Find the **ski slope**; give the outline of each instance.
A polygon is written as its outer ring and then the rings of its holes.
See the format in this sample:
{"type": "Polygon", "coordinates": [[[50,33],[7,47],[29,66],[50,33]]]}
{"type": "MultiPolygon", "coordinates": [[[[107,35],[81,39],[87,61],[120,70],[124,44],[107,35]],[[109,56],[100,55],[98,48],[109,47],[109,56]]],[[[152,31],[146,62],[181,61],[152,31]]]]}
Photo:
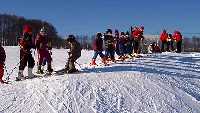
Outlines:
{"type": "MultiPolygon", "coordinates": [[[[83,72],[76,74],[55,75],[50,77],[36,78],[18,82],[14,81],[10,84],[0,84],[0,113],[200,113],[200,53],[184,53],[180,54],[172,53],[166,53],[149,55],[145,55],[141,58],[131,59],[124,62],[118,62],[109,66],[89,67],[88,65],[92,57],[93,53],[92,51],[87,51],[83,50],[81,58],[77,61],[79,65],[75,66],[83,72]]],[[[6,68],[9,73],[19,61],[19,47],[4,47],[7,53],[6,68]]],[[[63,49],[53,49],[53,66],[54,70],[58,70],[64,67],[67,57],[67,51],[63,49]]],[[[17,75],[18,67],[9,78],[14,80],[17,75]]],[[[37,58],[36,53],[33,57],[37,58]]],[[[26,76],[27,71],[23,72],[26,76]]]]}

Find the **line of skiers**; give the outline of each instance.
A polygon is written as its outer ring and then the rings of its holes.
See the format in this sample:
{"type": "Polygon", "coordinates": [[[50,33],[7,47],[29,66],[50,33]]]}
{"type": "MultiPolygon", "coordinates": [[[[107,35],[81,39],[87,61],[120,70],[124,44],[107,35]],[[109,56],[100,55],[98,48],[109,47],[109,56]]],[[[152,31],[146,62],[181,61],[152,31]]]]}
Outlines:
{"type": "Polygon", "coordinates": [[[106,33],[98,33],[97,32],[96,37],[93,41],[93,45],[94,55],[92,59],[91,65],[97,65],[95,61],[96,61],[97,56],[100,55],[103,64],[107,64],[108,61],[116,62],[115,53],[119,56],[118,59],[120,60],[124,60],[127,58],[135,56],[138,57],[139,54],[141,50],[141,43],[144,39],[143,35],[144,29],[143,25],[139,27],[135,27],[131,29],[131,35],[127,30],[126,34],[125,32],[120,32],[117,30],[115,30],[114,36],[111,29],[107,29],[106,33]],[[103,46],[105,46],[105,54],[103,54],[104,48],[103,50],[103,46]]]}
{"type": "MultiPolygon", "coordinates": [[[[135,27],[131,28],[131,32],[120,32],[117,30],[115,30],[114,35],[111,29],[107,29],[106,33],[97,33],[92,45],[93,45],[94,55],[92,59],[91,65],[96,65],[96,59],[99,54],[103,62],[102,63],[106,65],[109,61],[116,62],[115,53],[119,56],[118,59],[123,61],[127,58],[138,57],[141,52],[144,39],[143,33],[145,28],[142,26],[137,26],[135,27]],[[103,52],[105,49],[105,55],[103,52]]],[[[32,72],[33,68],[35,65],[35,61],[32,54],[32,49],[36,49],[38,54],[37,73],[41,74],[45,73],[43,68],[46,63],[47,65],[47,69],[48,73],[53,72],[52,65],[52,60],[51,53],[52,55],[51,49],[52,51],[51,39],[49,39],[47,30],[43,26],[35,39],[32,34],[32,28],[28,25],[23,26],[23,35],[19,38],[20,52],[20,62],[18,75],[17,80],[21,80],[25,79],[23,72],[28,63],[28,78],[33,78],[36,76],[32,72]]],[[[81,56],[81,46],[79,42],[75,39],[74,35],[69,35],[66,41],[69,46],[70,51],[68,53],[69,56],[65,66],[65,73],[71,73],[79,71],[75,67],[75,63],[77,59],[81,56]]],[[[161,51],[158,44],[154,43],[151,45],[152,51],[157,52],[161,52],[165,51],[163,46],[167,45],[167,52],[171,47],[171,50],[174,50],[173,43],[176,42],[177,48],[177,53],[181,52],[182,35],[179,31],[175,31],[173,35],[167,33],[165,29],[161,34],[160,39],[162,43],[162,47],[161,51]]],[[[0,58],[1,56],[0,65],[0,81],[1,83],[5,82],[2,79],[4,72],[4,65],[6,56],[5,51],[1,45],[0,50],[0,58]]]]}

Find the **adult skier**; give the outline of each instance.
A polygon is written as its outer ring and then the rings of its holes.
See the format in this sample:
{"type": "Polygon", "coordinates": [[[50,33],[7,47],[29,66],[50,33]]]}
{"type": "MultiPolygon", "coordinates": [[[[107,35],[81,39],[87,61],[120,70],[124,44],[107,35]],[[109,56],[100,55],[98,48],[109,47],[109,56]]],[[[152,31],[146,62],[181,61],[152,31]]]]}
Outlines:
{"type": "Polygon", "coordinates": [[[163,31],[160,36],[161,46],[161,50],[162,52],[169,51],[169,47],[167,43],[168,39],[168,34],[166,30],[163,30],[163,31]],[[165,51],[165,47],[166,45],[167,49],[165,51]]]}
{"type": "Polygon", "coordinates": [[[132,34],[134,42],[134,47],[133,56],[138,57],[138,54],[140,54],[141,50],[140,44],[141,46],[141,40],[143,43],[144,37],[143,38],[144,27],[142,26],[140,27],[134,27],[133,32],[132,30],[132,34]]]}
{"type": "Polygon", "coordinates": [[[31,78],[35,77],[32,72],[33,68],[35,64],[35,62],[32,55],[31,50],[33,48],[35,48],[34,43],[32,36],[32,29],[29,25],[25,25],[23,28],[23,34],[21,38],[19,39],[20,51],[20,64],[19,68],[18,77],[17,76],[16,80],[21,80],[25,79],[24,75],[23,74],[24,69],[26,66],[28,62],[28,77],[31,78]]]}
{"type": "Polygon", "coordinates": [[[96,59],[98,55],[101,57],[102,61],[102,63],[106,65],[106,59],[104,54],[102,53],[103,49],[103,43],[102,34],[101,33],[97,33],[96,36],[96,37],[93,42],[93,45],[94,55],[92,59],[91,65],[98,65],[96,63],[96,59]]]}
{"type": "Polygon", "coordinates": [[[81,47],[80,43],[76,40],[74,35],[69,35],[67,40],[66,40],[70,50],[69,49],[68,55],[68,57],[69,55],[68,60],[65,66],[65,72],[68,73],[73,73],[78,71],[75,67],[75,63],[77,59],[81,56],[81,47]]]}
{"type": "Polygon", "coordinates": [[[6,58],[6,54],[4,49],[1,45],[0,43],[0,83],[8,83],[6,82],[2,79],[4,74],[4,67],[6,58]]]}
{"type": "Polygon", "coordinates": [[[179,31],[175,31],[173,35],[174,41],[175,39],[176,45],[177,51],[175,52],[180,53],[181,53],[182,49],[182,35],[179,31]]]}
{"type": "Polygon", "coordinates": [[[52,49],[50,40],[49,40],[47,32],[45,28],[43,26],[40,31],[37,35],[35,43],[37,51],[38,51],[38,64],[37,73],[42,74],[44,73],[41,67],[46,60],[47,64],[47,69],[48,73],[51,73],[53,71],[51,61],[52,63],[51,53],[51,49],[52,49]]]}

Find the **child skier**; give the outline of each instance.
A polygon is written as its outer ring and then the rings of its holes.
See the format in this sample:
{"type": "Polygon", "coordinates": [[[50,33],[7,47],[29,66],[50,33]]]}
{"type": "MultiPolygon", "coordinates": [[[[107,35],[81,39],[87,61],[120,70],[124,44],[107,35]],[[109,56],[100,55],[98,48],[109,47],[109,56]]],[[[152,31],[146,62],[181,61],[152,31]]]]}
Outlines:
{"type": "Polygon", "coordinates": [[[65,72],[68,73],[73,73],[79,71],[75,68],[75,64],[74,64],[76,61],[81,55],[81,46],[79,42],[77,41],[76,40],[74,36],[75,35],[69,35],[68,40],[67,38],[67,43],[69,46],[70,51],[68,52],[69,58],[68,56],[68,60],[65,66],[65,72]]]}
{"type": "Polygon", "coordinates": [[[102,59],[102,63],[105,64],[106,64],[106,59],[104,54],[102,53],[103,49],[103,43],[102,34],[101,33],[97,33],[96,36],[96,37],[93,42],[93,45],[94,55],[92,59],[91,65],[97,65],[95,61],[96,61],[97,56],[100,55],[101,59],[102,59]]]}
{"type": "Polygon", "coordinates": [[[53,70],[51,64],[52,60],[51,55],[49,51],[50,50],[52,49],[51,45],[49,41],[46,29],[43,27],[42,29],[41,27],[40,33],[37,35],[35,44],[38,52],[38,58],[39,56],[38,61],[39,61],[38,65],[38,68],[37,73],[42,74],[44,73],[42,69],[41,68],[41,67],[44,63],[46,60],[47,64],[47,69],[48,73],[51,73],[53,70]]]}
{"type": "Polygon", "coordinates": [[[6,82],[3,80],[2,80],[4,73],[4,68],[6,56],[4,48],[1,46],[1,43],[0,46],[0,83],[8,83],[6,82]]]}
{"type": "Polygon", "coordinates": [[[109,57],[112,61],[113,62],[115,62],[115,55],[114,57],[115,53],[115,41],[113,36],[112,35],[112,30],[110,29],[109,28],[106,32],[105,36],[104,36],[105,50],[105,54],[107,61],[109,57]]]}
{"type": "Polygon", "coordinates": [[[125,42],[126,44],[126,37],[124,32],[121,32],[121,35],[120,35],[118,43],[119,43],[119,53],[120,51],[119,58],[117,59],[124,60],[126,51],[125,42]]]}
{"type": "Polygon", "coordinates": [[[18,77],[17,76],[16,80],[20,80],[25,79],[25,78],[23,74],[24,69],[26,66],[28,62],[28,77],[31,78],[35,77],[32,72],[33,68],[35,64],[35,62],[32,56],[31,49],[34,48],[35,48],[34,43],[32,37],[32,30],[30,26],[29,25],[25,25],[23,29],[23,35],[21,39],[19,40],[20,50],[20,64],[19,68],[18,77]]]}

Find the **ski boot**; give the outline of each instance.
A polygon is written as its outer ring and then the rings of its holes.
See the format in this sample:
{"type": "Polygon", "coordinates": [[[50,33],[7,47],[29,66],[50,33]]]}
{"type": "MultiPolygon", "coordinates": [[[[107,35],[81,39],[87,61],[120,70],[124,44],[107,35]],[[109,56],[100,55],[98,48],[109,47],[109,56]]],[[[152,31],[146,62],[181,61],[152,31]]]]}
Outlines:
{"type": "Polygon", "coordinates": [[[28,78],[30,79],[36,77],[32,72],[33,68],[28,68],[28,78]]]}
{"type": "Polygon", "coordinates": [[[54,71],[53,70],[51,66],[52,65],[48,65],[47,69],[47,73],[50,74],[54,71]]]}
{"type": "Polygon", "coordinates": [[[39,65],[36,73],[39,74],[44,74],[44,71],[42,70],[40,65],[39,65]]]}
{"type": "Polygon", "coordinates": [[[0,80],[0,83],[4,84],[8,84],[9,83],[3,80],[0,80]]]}
{"type": "Polygon", "coordinates": [[[23,70],[19,70],[18,75],[18,77],[16,77],[16,81],[26,80],[25,79],[25,78],[23,74],[23,70]]]}
{"type": "Polygon", "coordinates": [[[93,59],[92,58],[92,63],[91,61],[90,65],[97,65],[95,61],[97,60],[93,59]]]}

